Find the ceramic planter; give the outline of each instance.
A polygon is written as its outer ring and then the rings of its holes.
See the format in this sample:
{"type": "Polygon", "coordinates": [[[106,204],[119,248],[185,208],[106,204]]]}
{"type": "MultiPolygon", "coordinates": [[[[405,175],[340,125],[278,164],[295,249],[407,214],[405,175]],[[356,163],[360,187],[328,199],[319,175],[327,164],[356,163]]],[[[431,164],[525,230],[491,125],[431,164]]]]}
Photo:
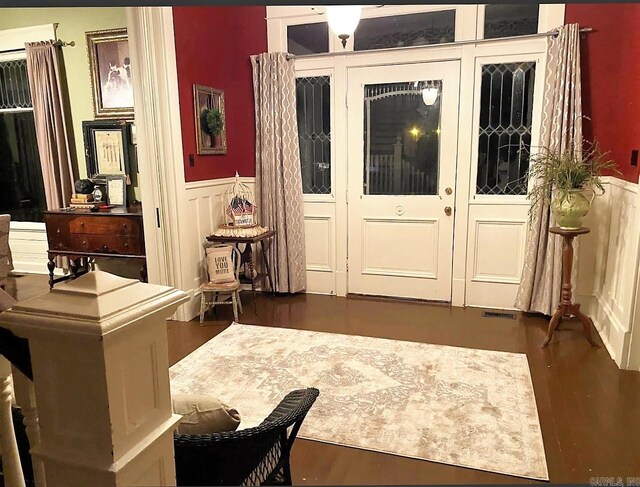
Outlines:
{"type": "Polygon", "coordinates": [[[554,197],[551,204],[551,210],[556,220],[559,227],[566,230],[573,230],[581,228],[584,220],[590,209],[593,197],[589,201],[582,193],[583,189],[576,189],[567,191],[558,191],[554,197]]]}

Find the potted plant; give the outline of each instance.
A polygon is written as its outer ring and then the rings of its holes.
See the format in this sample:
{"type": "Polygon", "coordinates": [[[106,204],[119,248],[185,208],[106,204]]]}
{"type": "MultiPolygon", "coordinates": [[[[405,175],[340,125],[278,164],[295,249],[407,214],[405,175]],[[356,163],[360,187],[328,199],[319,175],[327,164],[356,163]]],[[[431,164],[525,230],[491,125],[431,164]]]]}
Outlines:
{"type": "Polygon", "coordinates": [[[220,135],[224,127],[224,123],[222,113],[216,108],[202,110],[201,116],[201,126],[203,131],[212,137],[214,147],[221,145],[220,140],[220,135]]]}
{"type": "Polygon", "coordinates": [[[605,191],[602,183],[601,177],[605,171],[619,172],[614,161],[608,158],[608,153],[603,153],[596,142],[585,144],[583,149],[572,147],[568,148],[561,152],[553,151],[543,147],[538,153],[531,155],[528,177],[534,180],[534,185],[528,196],[532,201],[529,213],[529,220],[533,219],[534,209],[542,202],[549,203],[552,213],[561,229],[574,230],[582,227],[582,223],[589,210],[597,189],[603,195],[605,191]],[[592,191],[591,200],[587,199],[583,193],[587,191],[592,191]]]}

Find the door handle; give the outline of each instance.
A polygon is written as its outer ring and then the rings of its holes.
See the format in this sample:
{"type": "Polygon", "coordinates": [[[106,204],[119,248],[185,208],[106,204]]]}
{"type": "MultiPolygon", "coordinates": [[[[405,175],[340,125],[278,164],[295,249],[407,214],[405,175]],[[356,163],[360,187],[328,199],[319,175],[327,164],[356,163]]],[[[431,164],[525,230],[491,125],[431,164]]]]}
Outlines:
{"type": "Polygon", "coordinates": [[[449,206],[448,206],[444,208],[444,212],[447,216],[451,216],[452,212],[452,208],[449,206]]]}

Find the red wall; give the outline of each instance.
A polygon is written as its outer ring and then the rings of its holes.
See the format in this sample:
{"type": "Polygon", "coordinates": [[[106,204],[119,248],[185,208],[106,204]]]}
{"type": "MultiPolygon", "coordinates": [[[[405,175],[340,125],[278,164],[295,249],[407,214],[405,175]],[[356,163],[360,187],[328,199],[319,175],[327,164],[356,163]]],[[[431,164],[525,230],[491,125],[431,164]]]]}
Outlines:
{"type": "Polygon", "coordinates": [[[236,170],[243,176],[255,176],[255,124],[252,74],[249,55],[267,51],[266,28],[266,6],[212,6],[208,7],[173,7],[173,12],[185,172],[185,181],[192,181],[221,178],[233,176],[236,170]],[[196,155],[196,147],[193,96],[193,84],[200,84],[224,90],[226,115],[228,151],[226,155],[196,155]],[[193,168],[189,165],[189,154],[194,154],[195,164],[193,168]]]}
{"type": "Polygon", "coordinates": [[[565,23],[578,23],[582,26],[592,27],[594,31],[584,36],[581,46],[583,105],[583,114],[592,120],[584,120],[584,134],[589,139],[596,139],[603,150],[610,151],[611,158],[616,161],[622,174],[620,177],[629,181],[638,182],[639,168],[630,165],[631,150],[640,148],[640,121],[638,117],[640,109],[640,35],[637,31],[640,27],[640,4],[629,3],[607,4],[587,4],[567,3],[566,8],[565,23]]]}

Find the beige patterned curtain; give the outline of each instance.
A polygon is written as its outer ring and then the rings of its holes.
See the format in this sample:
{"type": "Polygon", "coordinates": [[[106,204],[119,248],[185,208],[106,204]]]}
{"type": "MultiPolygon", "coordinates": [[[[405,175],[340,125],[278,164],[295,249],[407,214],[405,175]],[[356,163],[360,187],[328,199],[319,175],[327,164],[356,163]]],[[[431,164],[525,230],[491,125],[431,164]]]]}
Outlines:
{"type": "Polygon", "coordinates": [[[306,272],[301,171],[296,112],[294,61],[288,60],[286,53],[263,53],[251,57],[253,75],[256,127],[256,190],[262,225],[277,232],[267,250],[272,269],[275,291],[292,293],[304,290],[306,286],[306,272]]]}
{"type": "Polygon", "coordinates": [[[47,208],[52,209],[63,207],[69,203],[73,191],[74,179],[74,173],[70,153],[64,108],[59,51],[51,41],[26,44],[27,68],[34,115],[36,135],[43,177],[47,208]]]}
{"type": "MultiPolygon", "coordinates": [[[[548,37],[546,74],[540,145],[551,151],[560,152],[573,149],[580,150],[582,143],[582,123],[579,24],[570,24],[560,28],[557,36],[548,37]]],[[[560,300],[562,263],[562,241],[560,237],[549,233],[548,229],[555,224],[550,211],[549,205],[542,202],[534,210],[534,217],[529,232],[526,250],[525,262],[515,304],[518,309],[529,312],[538,312],[552,315],[560,300]]]]}

